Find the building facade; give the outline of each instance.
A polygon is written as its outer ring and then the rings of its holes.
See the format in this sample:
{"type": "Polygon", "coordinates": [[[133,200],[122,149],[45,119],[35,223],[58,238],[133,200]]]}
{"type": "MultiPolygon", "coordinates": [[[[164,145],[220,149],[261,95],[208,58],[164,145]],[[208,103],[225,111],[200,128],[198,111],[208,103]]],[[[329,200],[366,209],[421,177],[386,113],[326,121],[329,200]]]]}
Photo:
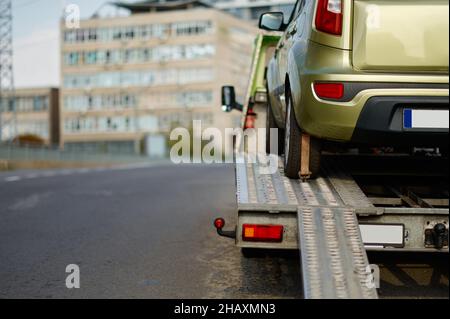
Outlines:
{"type": "Polygon", "coordinates": [[[193,120],[201,120],[203,127],[235,127],[239,120],[239,114],[226,114],[221,112],[220,87],[227,84],[235,85],[239,94],[243,95],[247,85],[254,37],[257,31],[252,24],[204,5],[195,6],[195,1],[189,1],[189,7],[183,7],[148,10],[144,12],[130,8],[132,14],[126,17],[104,18],[94,18],[81,21],[80,29],[71,29],[62,24],[61,55],[61,144],[65,149],[85,151],[100,151],[124,153],[141,153],[152,146],[145,142],[151,137],[161,136],[166,139],[171,129],[178,126],[189,127],[193,120]]]}
{"type": "Polygon", "coordinates": [[[16,89],[13,97],[8,96],[3,98],[1,107],[3,107],[2,118],[3,127],[2,128],[2,137],[3,141],[13,141],[22,136],[28,135],[32,135],[40,139],[47,145],[59,145],[60,141],[59,114],[59,90],[56,88],[23,88],[21,89],[16,89]]]}

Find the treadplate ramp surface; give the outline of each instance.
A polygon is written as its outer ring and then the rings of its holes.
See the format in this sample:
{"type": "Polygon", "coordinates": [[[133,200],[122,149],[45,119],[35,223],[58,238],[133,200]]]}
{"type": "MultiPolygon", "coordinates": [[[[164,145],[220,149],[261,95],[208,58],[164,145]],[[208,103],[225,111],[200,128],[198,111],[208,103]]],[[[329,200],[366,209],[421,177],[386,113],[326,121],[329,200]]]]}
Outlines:
{"type": "Polygon", "coordinates": [[[249,162],[246,157],[241,156],[239,161],[236,166],[237,201],[239,210],[259,210],[263,209],[272,210],[280,210],[284,211],[288,210],[296,212],[298,206],[326,206],[363,208],[366,209],[373,209],[374,207],[367,198],[352,178],[333,166],[325,162],[327,169],[326,174],[316,179],[304,183],[299,180],[294,180],[287,178],[284,174],[282,158],[279,158],[277,171],[271,174],[263,173],[267,168],[267,164],[257,162],[249,162]]]}
{"type": "Polygon", "coordinates": [[[333,187],[326,178],[322,177],[303,183],[298,180],[291,180],[284,175],[282,159],[280,159],[278,165],[278,170],[272,174],[263,174],[266,165],[257,162],[251,163],[247,161],[236,164],[237,201],[240,209],[260,209],[264,207],[273,209],[290,207],[293,212],[296,212],[299,205],[305,206],[310,205],[343,206],[343,202],[333,188],[333,187]]]}
{"type": "Polygon", "coordinates": [[[302,268],[303,288],[306,299],[372,299],[377,298],[377,293],[372,284],[367,256],[361,240],[357,217],[352,209],[337,207],[299,207],[298,212],[299,237],[302,268]]]}

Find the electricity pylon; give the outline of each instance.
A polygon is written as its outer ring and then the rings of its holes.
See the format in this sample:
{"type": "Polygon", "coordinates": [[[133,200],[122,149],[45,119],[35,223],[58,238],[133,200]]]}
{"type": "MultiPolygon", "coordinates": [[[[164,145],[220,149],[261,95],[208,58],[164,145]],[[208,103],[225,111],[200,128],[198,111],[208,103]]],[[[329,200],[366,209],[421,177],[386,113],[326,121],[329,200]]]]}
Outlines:
{"type": "Polygon", "coordinates": [[[17,124],[14,94],[13,54],[12,13],[12,7],[11,0],[0,0],[0,142],[4,141],[3,132],[6,127],[9,127],[9,137],[12,138],[16,136],[17,132],[17,124]],[[2,116],[4,112],[12,113],[12,116],[5,118],[2,116]]]}

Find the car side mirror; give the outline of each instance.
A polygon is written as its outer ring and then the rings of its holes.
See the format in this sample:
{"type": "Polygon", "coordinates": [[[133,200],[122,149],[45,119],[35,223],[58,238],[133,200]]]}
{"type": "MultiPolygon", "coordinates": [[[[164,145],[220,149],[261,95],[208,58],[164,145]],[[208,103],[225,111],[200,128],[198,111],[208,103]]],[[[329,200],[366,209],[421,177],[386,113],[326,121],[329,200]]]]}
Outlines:
{"type": "Polygon", "coordinates": [[[268,12],[270,13],[265,13],[260,16],[259,24],[259,28],[264,30],[273,31],[283,31],[285,26],[284,23],[284,14],[281,12],[268,12]]]}
{"type": "Polygon", "coordinates": [[[239,103],[236,101],[235,88],[232,86],[223,86],[222,89],[222,110],[225,112],[230,112],[234,109],[241,111],[243,110],[243,106],[239,103]]]}

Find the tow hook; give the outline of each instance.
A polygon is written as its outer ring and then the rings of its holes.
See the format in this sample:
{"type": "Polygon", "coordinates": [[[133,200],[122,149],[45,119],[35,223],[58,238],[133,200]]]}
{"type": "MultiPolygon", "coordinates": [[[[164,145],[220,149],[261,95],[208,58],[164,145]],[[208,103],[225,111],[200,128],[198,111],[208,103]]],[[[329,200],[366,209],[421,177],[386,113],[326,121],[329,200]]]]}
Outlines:
{"type": "Polygon", "coordinates": [[[448,246],[448,238],[449,234],[446,225],[442,223],[437,223],[439,224],[434,225],[434,227],[426,230],[425,233],[425,241],[427,246],[433,246],[437,249],[441,249],[446,246],[448,246]]]}
{"type": "Polygon", "coordinates": [[[216,218],[214,221],[214,226],[216,229],[219,236],[235,239],[236,237],[236,230],[223,230],[223,229],[225,225],[225,220],[222,218],[216,218]]]}

